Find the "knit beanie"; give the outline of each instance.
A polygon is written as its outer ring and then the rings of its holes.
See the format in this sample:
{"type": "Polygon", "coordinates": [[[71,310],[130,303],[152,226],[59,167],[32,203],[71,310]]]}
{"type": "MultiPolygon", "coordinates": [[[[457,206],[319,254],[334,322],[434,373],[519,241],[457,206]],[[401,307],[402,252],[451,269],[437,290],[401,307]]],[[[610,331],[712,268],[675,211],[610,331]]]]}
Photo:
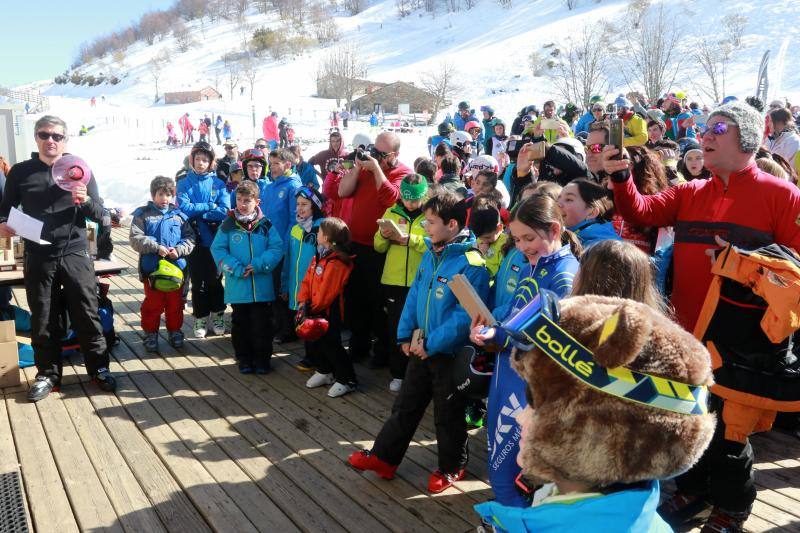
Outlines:
{"type": "Polygon", "coordinates": [[[739,130],[739,136],[740,150],[744,153],[756,153],[761,143],[765,126],[763,118],[760,113],[748,104],[735,101],[720,106],[713,110],[709,117],[709,122],[712,116],[718,115],[725,117],[733,121],[737,126],[739,130]]]}

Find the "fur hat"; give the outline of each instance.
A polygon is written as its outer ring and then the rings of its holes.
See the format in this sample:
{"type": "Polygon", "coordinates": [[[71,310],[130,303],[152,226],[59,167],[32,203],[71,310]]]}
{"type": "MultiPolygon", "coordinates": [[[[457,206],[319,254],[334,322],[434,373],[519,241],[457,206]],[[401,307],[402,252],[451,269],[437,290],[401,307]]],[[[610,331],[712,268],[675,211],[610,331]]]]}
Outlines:
{"type": "Polygon", "coordinates": [[[739,132],[739,136],[740,148],[743,153],[756,153],[761,144],[765,128],[764,119],[758,111],[749,105],[735,101],[720,106],[713,110],[709,117],[709,121],[715,115],[723,116],[730,119],[738,126],[739,132]]]}
{"type": "MultiPolygon", "coordinates": [[[[513,367],[528,383],[531,393],[533,412],[531,424],[522,434],[526,442],[519,459],[525,475],[540,482],[563,480],[585,483],[600,488],[615,484],[670,478],[687,470],[699,459],[712,437],[716,421],[713,414],[683,414],[639,403],[592,388],[571,374],[537,347],[515,359],[513,367]]],[[[592,295],[561,299],[559,326],[591,351],[596,364],[609,369],[620,367],[696,386],[713,384],[710,356],[701,343],[675,323],[647,305],[624,299],[592,295]],[[616,313],[618,321],[616,328],[609,332],[605,322],[616,313]]]]}

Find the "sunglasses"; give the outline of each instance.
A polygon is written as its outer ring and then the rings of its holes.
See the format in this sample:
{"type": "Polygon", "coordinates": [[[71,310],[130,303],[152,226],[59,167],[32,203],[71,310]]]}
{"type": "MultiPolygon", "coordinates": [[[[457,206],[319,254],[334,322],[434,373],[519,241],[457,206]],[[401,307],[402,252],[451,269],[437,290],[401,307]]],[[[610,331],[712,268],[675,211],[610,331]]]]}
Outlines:
{"type": "Polygon", "coordinates": [[[711,133],[715,136],[723,135],[727,133],[730,127],[738,126],[734,123],[725,121],[721,121],[709,126],[702,134],[704,136],[711,133]]]}
{"type": "Polygon", "coordinates": [[[268,146],[266,145],[262,145],[258,144],[260,145],[255,145],[255,148],[260,149],[264,149],[268,146]]]}
{"type": "Polygon", "coordinates": [[[62,134],[54,133],[50,133],[42,131],[38,131],[36,135],[41,140],[45,141],[51,139],[56,142],[60,142],[64,140],[66,136],[62,134]]]}
{"type": "Polygon", "coordinates": [[[597,144],[592,144],[586,145],[587,150],[592,153],[595,154],[600,154],[603,150],[603,148],[607,145],[605,144],[595,143],[597,144]]]}
{"type": "Polygon", "coordinates": [[[602,107],[594,107],[593,109],[592,107],[592,112],[600,112],[604,111],[604,108],[602,107]]]}

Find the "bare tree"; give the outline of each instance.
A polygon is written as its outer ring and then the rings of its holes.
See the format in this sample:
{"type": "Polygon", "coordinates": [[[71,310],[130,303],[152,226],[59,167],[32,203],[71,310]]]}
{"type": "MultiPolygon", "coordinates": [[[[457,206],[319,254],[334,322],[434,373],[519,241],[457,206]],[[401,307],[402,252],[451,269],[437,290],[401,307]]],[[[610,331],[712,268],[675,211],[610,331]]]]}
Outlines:
{"type": "Polygon", "coordinates": [[[147,65],[148,71],[155,85],[155,93],[154,102],[159,100],[159,90],[158,83],[163,71],[164,67],[168,65],[171,60],[167,50],[163,50],[158,54],[151,58],[147,65]]]}
{"type": "Polygon", "coordinates": [[[351,43],[346,43],[335,46],[320,62],[317,69],[317,80],[325,79],[333,90],[339,106],[341,99],[345,99],[348,110],[357,91],[360,80],[367,76],[368,66],[360,57],[359,49],[351,43]]]}
{"type": "Polygon", "coordinates": [[[578,2],[578,0],[563,0],[563,4],[566,6],[569,11],[573,10],[576,6],[578,2]]]}
{"type": "Polygon", "coordinates": [[[403,18],[411,14],[412,9],[412,4],[411,0],[395,0],[395,4],[400,18],[403,18]]]}
{"type": "Polygon", "coordinates": [[[694,48],[693,56],[698,67],[699,75],[693,82],[694,88],[715,102],[720,102],[726,93],[727,69],[732,57],[733,44],[726,40],[715,42],[710,42],[704,39],[700,39],[694,48]]]}
{"type": "Polygon", "coordinates": [[[466,9],[469,10],[476,6],[477,4],[477,0],[464,0],[464,4],[466,9]]]}
{"type": "Polygon", "coordinates": [[[359,13],[365,9],[366,5],[366,0],[344,0],[343,4],[345,8],[351,15],[355,15],[359,13]]]}
{"type": "Polygon", "coordinates": [[[568,38],[567,47],[564,51],[564,57],[557,67],[553,81],[555,87],[567,101],[572,102],[588,107],[591,96],[597,94],[604,94],[608,92],[610,84],[605,74],[608,68],[608,35],[601,33],[597,33],[591,26],[585,26],[575,38],[568,38]]]}
{"type": "Polygon", "coordinates": [[[242,75],[242,68],[239,57],[239,54],[235,52],[230,52],[223,55],[223,60],[227,75],[230,94],[230,99],[233,100],[234,90],[239,83],[242,75]]]}
{"type": "Polygon", "coordinates": [[[258,72],[257,66],[250,55],[248,55],[241,59],[241,69],[243,74],[248,81],[250,88],[250,100],[253,101],[253,93],[255,80],[258,72]]]}
{"type": "Polygon", "coordinates": [[[175,37],[178,48],[181,52],[187,52],[192,43],[191,36],[188,29],[183,22],[179,20],[174,24],[173,29],[173,36],[175,37]]]}
{"type": "Polygon", "coordinates": [[[737,14],[729,14],[723,18],[722,22],[725,27],[726,28],[729,40],[734,49],[738,49],[742,47],[742,37],[748,20],[746,16],[737,14]]]}
{"type": "Polygon", "coordinates": [[[683,57],[679,45],[678,27],[669,19],[662,3],[656,7],[648,6],[644,9],[638,27],[627,27],[628,18],[622,22],[627,26],[622,29],[624,47],[617,56],[618,70],[625,82],[632,91],[640,87],[649,99],[654,101],[671,87],[678,74],[683,57]]]}
{"type": "Polygon", "coordinates": [[[500,6],[504,8],[509,9],[513,7],[513,0],[497,0],[497,2],[500,6]]]}
{"type": "Polygon", "coordinates": [[[448,103],[451,98],[463,90],[463,88],[459,83],[458,78],[459,74],[455,63],[446,61],[440,63],[437,67],[431,70],[424,72],[420,76],[420,84],[423,89],[434,95],[433,109],[431,111],[431,121],[434,121],[440,109],[444,108],[448,103]]]}

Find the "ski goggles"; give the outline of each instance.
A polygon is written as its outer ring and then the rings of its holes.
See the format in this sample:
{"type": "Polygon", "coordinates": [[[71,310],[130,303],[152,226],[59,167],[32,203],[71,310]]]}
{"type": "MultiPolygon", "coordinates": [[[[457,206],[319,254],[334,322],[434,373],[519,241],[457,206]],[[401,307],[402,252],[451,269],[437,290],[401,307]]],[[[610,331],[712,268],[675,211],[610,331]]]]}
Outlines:
{"type": "MultiPolygon", "coordinates": [[[[707,413],[708,388],[704,385],[697,386],[632,370],[624,367],[606,368],[596,363],[592,352],[559,326],[558,297],[555,293],[543,289],[536,297],[513,316],[500,325],[522,350],[535,346],[561,367],[587,386],[604,393],[629,401],[672,412],[689,415],[707,413]]],[[[600,337],[600,345],[613,333],[618,325],[619,315],[615,313],[605,321],[600,337]]]]}
{"type": "Polygon", "coordinates": [[[737,123],[725,121],[721,121],[710,125],[708,125],[706,130],[702,134],[703,137],[710,133],[711,133],[715,136],[723,135],[727,133],[731,127],[738,127],[737,123]]]}
{"type": "Polygon", "coordinates": [[[295,194],[296,197],[302,197],[309,200],[321,210],[322,210],[322,202],[318,195],[310,188],[306,186],[298,188],[295,194]]]}

